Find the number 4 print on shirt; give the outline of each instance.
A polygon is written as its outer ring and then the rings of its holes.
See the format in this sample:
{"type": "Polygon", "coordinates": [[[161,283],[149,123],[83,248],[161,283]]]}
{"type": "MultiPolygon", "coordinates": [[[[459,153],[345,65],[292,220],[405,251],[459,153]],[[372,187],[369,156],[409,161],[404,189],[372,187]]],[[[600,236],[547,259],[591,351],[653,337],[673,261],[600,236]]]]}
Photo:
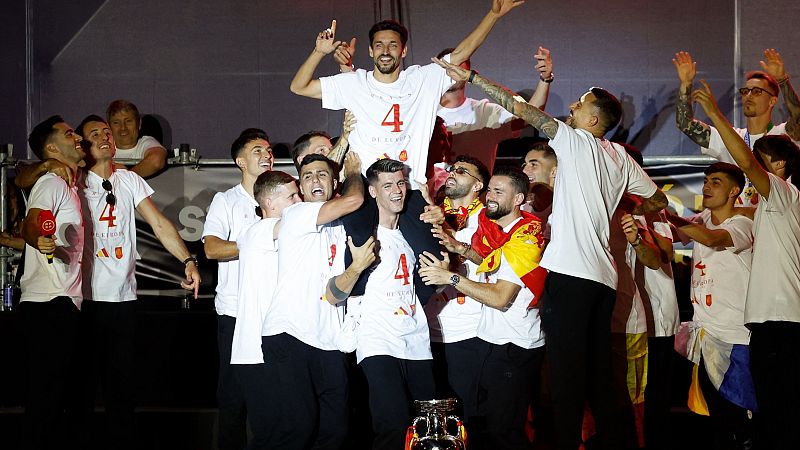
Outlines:
{"type": "Polygon", "coordinates": [[[116,217],[114,214],[115,206],[107,203],[103,210],[100,217],[99,216],[99,221],[106,221],[108,228],[112,228],[116,226],[115,219],[116,221],[116,217]]]}
{"type": "Polygon", "coordinates": [[[402,279],[403,281],[402,285],[404,286],[409,284],[409,278],[410,276],[407,265],[407,259],[405,254],[401,254],[398,262],[398,266],[394,275],[394,279],[402,279]]]}
{"type": "Polygon", "coordinates": [[[382,122],[381,121],[381,126],[390,126],[394,128],[390,132],[401,132],[400,126],[404,124],[400,119],[400,104],[393,104],[389,111],[386,114],[382,122]],[[393,118],[393,121],[389,122],[388,119],[391,114],[393,118]]]}

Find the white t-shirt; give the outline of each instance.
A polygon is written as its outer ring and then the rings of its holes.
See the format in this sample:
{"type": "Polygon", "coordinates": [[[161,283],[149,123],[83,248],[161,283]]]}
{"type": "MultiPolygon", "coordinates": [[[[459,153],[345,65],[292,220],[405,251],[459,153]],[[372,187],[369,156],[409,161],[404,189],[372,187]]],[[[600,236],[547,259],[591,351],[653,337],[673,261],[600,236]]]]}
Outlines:
{"type": "Polygon", "coordinates": [[[729,247],[711,248],[697,242],[693,244],[692,258],[691,299],[694,311],[693,321],[697,323],[714,337],[727,343],[749,345],[750,332],[745,326],[744,316],[745,308],[745,294],[748,288],[753,252],[753,221],[742,215],[736,215],[727,219],[718,225],[712,223],[710,209],[705,209],[693,219],[710,230],[723,229],[730,234],[733,245],[729,247]]]}
{"type": "Polygon", "coordinates": [[[79,307],[82,300],[81,281],[81,261],[83,253],[84,238],[83,221],[81,213],[81,206],[76,187],[70,188],[63,179],[51,173],[46,173],[38,179],[32,188],[28,200],[27,211],[33,208],[52,211],[56,222],[56,231],[53,237],[57,247],[52,260],[52,264],[48,264],[47,257],[26,243],[24,273],[20,280],[21,288],[21,301],[46,302],[60,296],[68,296],[79,307]]]}
{"type": "MultiPolygon", "coordinates": [[[[246,191],[242,185],[238,184],[224,192],[220,192],[215,195],[209,207],[204,226],[202,237],[214,236],[225,241],[235,242],[239,236],[260,219],[255,213],[255,209],[258,205],[254,198],[246,191]]],[[[239,260],[236,258],[228,261],[218,261],[218,276],[215,301],[216,314],[236,317],[237,311],[239,260]]]]}
{"type": "Polygon", "coordinates": [[[620,224],[620,220],[626,212],[619,207],[612,216],[609,240],[609,246],[611,254],[618,272],[618,279],[616,289],[616,298],[611,323],[611,332],[616,333],[638,334],[647,332],[647,321],[645,307],[637,281],[641,282],[644,278],[644,265],[638,262],[635,249],[629,244],[620,224]]]}
{"type": "Polygon", "coordinates": [[[102,188],[103,178],[91,171],[86,172],[80,191],[83,203],[83,211],[86,216],[83,268],[86,274],[91,274],[91,283],[83,283],[84,298],[88,300],[111,302],[131,301],[137,299],[135,269],[137,256],[135,212],[140,202],[151,196],[154,192],[144,179],[135,173],[124,169],[118,169],[113,172],[109,178],[116,201],[113,206],[106,202],[107,192],[102,188]]]}
{"type": "Polygon", "coordinates": [[[424,309],[420,307],[414,288],[413,275],[416,259],[413,251],[399,229],[391,230],[378,225],[377,232],[377,239],[380,245],[379,256],[379,263],[370,274],[363,296],[351,298],[356,302],[360,302],[360,320],[357,330],[357,343],[356,354],[358,364],[366,357],[380,355],[388,355],[399,359],[418,360],[432,359],[428,327],[424,309]]]}
{"type": "MultiPolygon", "coordinates": [[[[651,269],[643,265],[645,293],[642,295],[645,308],[650,307],[653,319],[653,330],[649,330],[651,335],[658,337],[672,336],[676,334],[680,326],[679,310],[671,261],[662,262],[660,269],[651,269]]],[[[672,241],[674,240],[671,226],[666,220],[665,216],[662,211],[659,215],[662,220],[651,224],[657,234],[672,241]]],[[[641,227],[646,226],[647,222],[643,216],[637,216],[641,227]]]]}
{"type": "Polygon", "coordinates": [[[755,238],[752,268],[745,310],[745,323],[759,323],[767,321],[785,321],[800,322],[800,192],[791,182],[783,180],[770,173],[770,192],[768,200],[762,198],[756,210],[754,232],[755,238]]]}
{"type": "Polygon", "coordinates": [[[513,131],[510,122],[515,116],[499,105],[491,102],[487,99],[478,100],[470,98],[466,98],[463,104],[455,108],[440,107],[438,114],[444,121],[447,126],[447,130],[452,133],[452,151],[454,155],[465,154],[475,157],[485,164],[492,174],[498,143],[504,140],[516,137],[520,134],[513,131]]]}
{"type": "MultiPolygon", "coordinates": [[[[401,71],[397,80],[392,83],[383,83],[376,80],[372,71],[358,70],[329,77],[320,77],[323,108],[335,110],[346,109],[351,110],[357,121],[349,139],[350,148],[357,152],[362,162],[362,173],[376,160],[390,158],[403,162],[411,168],[409,179],[425,185],[428,150],[441,95],[454,83],[442,68],[435,64],[415,65],[401,71]]],[[[443,59],[449,62],[449,55],[443,59]]]]}
{"type": "Polygon", "coordinates": [[[273,238],[273,229],[280,219],[268,218],[257,222],[237,238],[237,247],[239,251],[239,267],[238,290],[239,294],[231,355],[231,364],[256,364],[264,362],[261,345],[265,318],[271,302],[277,282],[278,270],[278,260],[277,243],[273,238]]]}
{"type": "MultiPolygon", "coordinates": [[[[431,342],[453,343],[476,337],[478,325],[480,321],[483,305],[472,298],[461,293],[451,286],[447,286],[442,292],[434,296],[424,307],[428,320],[431,342]]],[[[455,239],[460,242],[471,243],[472,237],[478,227],[478,217],[483,208],[481,207],[468,217],[466,225],[463,229],[456,232],[455,239]]],[[[476,273],[477,265],[466,259],[457,269],[460,275],[474,281],[480,281],[480,276],[476,273]]]]}
{"type": "Polygon", "coordinates": [[[617,284],[617,275],[609,250],[609,222],[624,192],[648,198],[655,194],[657,187],[642,169],[629,157],[621,146],[596,138],[584,130],[577,130],[556,119],[558,126],[557,134],[549,143],[556,153],[558,161],[553,198],[553,209],[549,221],[551,228],[551,240],[545,250],[541,265],[551,271],[598,282],[615,289],[617,284]]]}
{"type": "MultiPolygon", "coordinates": [[[[727,149],[718,130],[714,127],[710,125],[710,131],[709,144],[708,148],[701,147],[701,152],[706,155],[714,158],[719,161],[737,165],[735,161],[727,149]]],[[[750,135],[747,128],[733,128],[745,141],[751,149],[754,144],[757,140],[765,135],[779,135],[786,134],[785,129],[786,124],[785,122],[770,128],[766,133],[750,135]]],[[[742,191],[737,202],[737,206],[746,206],[753,207],[757,206],[759,199],[759,194],[757,193],[750,180],[746,176],[746,182],[745,187],[742,191]]]]}
{"type": "Polygon", "coordinates": [[[148,136],[140,136],[135,146],[129,149],[124,149],[117,147],[117,150],[115,154],[115,159],[140,159],[144,158],[146,150],[153,147],[164,148],[155,138],[148,136]]]}
{"type": "MultiPolygon", "coordinates": [[[[527,309],[534,297],[532,292],[515,273],[503,254],[501,254],[500,264],[495,272],[480,274],[480,282],[493,284],[500,280],[511,282],[521,287],[511,307],[505,311],[487,307],[482,308],[482,313],[477,332],[477,336],[481,339],[492,344],[501,345],[510,343],[525,349],[539,348],[545,344],[545,335],[541,328],[541,321],[538,308],[527,309]]],[[[503,228],[504,232],[508,233],[520,218],[503,228]]]]}
{"type": "Polygon", "coordinates": [[[344,256],[346,245],[346,234],[343,226],[339,220],[323,225],[315,225],[323,202],[304,202],[289,206],[283,212],[278,240],[278,282],[272,302],[266,316],[263,331],[264,335],[269,336],[286,333],[310,346],[323,350],[338,350],[335,341],[340,331],[344,309],[343,305],[331,305],[325,298],[326,287],[329,279],[344,272],[344,256]]]}

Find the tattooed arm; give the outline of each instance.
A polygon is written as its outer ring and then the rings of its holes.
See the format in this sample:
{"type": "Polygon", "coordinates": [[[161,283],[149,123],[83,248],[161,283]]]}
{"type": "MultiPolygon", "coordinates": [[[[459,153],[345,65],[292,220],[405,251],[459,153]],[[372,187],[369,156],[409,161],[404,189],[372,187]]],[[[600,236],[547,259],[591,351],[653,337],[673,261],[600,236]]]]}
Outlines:
{"type": "Polygon", "coordinates": [[[476,72],[467,70],[459,66],[451,64],[433,57],[432,61],[446,69],[449,76],[455,81],[469,81],[481,89],[498,104],[513,114],[539,130],[551,139],[555,137],[558,127],[557,122],[549,115],[529,104],[517,94],[487,78],[481,76],[476,72]],[[468,80],[472,73],[472,80],[468,80]]]}
{"type": "Polygon", "coordinates": [[[784,64],[780,55],[775,49],[766,49],[764,52],[765,60],[760,61],[762,68],[778,82],[783,95],[785,104],[790,114],[790,117],[786,124],[786,134],[790,136],[794,141],[800,140],[800,101],[789,80],[789,76],[785,72],[784,64]]]}
{"type": "Polygon", "coordinates": [[[327,157],[341,166],[349,145],[349,135],[352,130],[356,120],[352,112],[348,110],[345,111],[342,133],[337,141],[336,145],[331,150],[327,157]]]}
{"type": "Polygon", "coordinates": [[[696,62],[692,61],[691,55],[687,52],[680,52],[675,55],[673,61],[681,83],[679,88],[678,99],[676,103],[676,124],[678,129],[700,146],[707,148],[710,142],[710,127],[706,124],[694,118],[691,96],[694,78],[696,74],[696,62]]]}

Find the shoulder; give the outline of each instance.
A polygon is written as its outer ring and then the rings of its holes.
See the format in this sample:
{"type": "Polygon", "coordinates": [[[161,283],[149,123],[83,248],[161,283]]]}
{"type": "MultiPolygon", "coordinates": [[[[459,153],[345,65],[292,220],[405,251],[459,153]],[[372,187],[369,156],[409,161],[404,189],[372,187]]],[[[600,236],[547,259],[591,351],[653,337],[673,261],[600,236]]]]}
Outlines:
{"type": "Polygon", "coordinates": [[[153,147],[164,148],[156,139],[150,136],[141,136],[137,142],[137,147],[141,148],[142,150],[146,150],[153,147]]]}

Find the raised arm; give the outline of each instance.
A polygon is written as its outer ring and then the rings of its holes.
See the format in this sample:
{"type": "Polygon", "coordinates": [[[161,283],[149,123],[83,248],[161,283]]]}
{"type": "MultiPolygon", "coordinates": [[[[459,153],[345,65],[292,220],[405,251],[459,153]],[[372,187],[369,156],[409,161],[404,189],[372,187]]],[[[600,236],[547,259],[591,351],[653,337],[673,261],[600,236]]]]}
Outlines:
{"type": "Polygon", "coordinates": [[[539,75],[539,80],[536,88],[529,102],[529,104],[540,109],[544,109],[549,95],[550,85],[554,79],[552,58],[549,50],[540,46],[537,52],[534,56],[536,63],[535,67],[539,75]]]}
{"type": "Polygon", "coordinates": [[[549,115],[537,108],[527,103],[520,96],[506,88],[480,75],[474,70],[467,70],[458,66],[432,57],[432,61],[436,63],[447,70],[449,76],[456,81],[467,81],[482,89],[485,93],[501,106],[537,129],[551,139],[555,137],[558,127],[557,122],[549,115]]]}
{"type": "Polygon", "coordinates": [[[677,72],[680,84],[676,106],[676,124],[679,130],[687,136],[693,141],[702,147],[709,147],[711,131],[708,125],[694,118],[691,95],[693,87],[693,83],[696,73],[696,63],[692,60],[691,55],[687,52],[678,52],[672,60],[677,72]]]}
{"type": "Polygon", "coordinates": [[[349,136],[356,122],[354,114],[350,111],[346,109],[344,117],[342,133],[337,141],[336,145],[331,150],[327,157],[341,166],[348,148],[349,142],[349,136]]]}
{"type": "Polygon", "coordinates": [[[789,112],[790,116],[786,123],[786,134],[796,141],[800,141],[800,101],[791,83],[788,75],[785,71],[784,64],[780,55],[775,49],[767,49],[764,51],[765,61],[760,61],[763,70],[772,76],[778,81],[784,100],[786,107],[789,112]]]}
{"type": "Polygon", "coordinates": [[[498,20],[512,9],[526,2],[523,0],[493,0],[491,8],[478,25],[465,39],[461,41],[451,54],[450,60],[453,64],[458,65],[471,58],[471,56],[484,41],[498,20]]]}
{"type": "Polygon", "coordinates": [[[321,60],[336,49],[341,42],[335,40],[336,20],[332,20],[331,27],[319,33],[317,37],[315,47],[304,63],[299,68],[290,84],[290,90],[295,94],[311,98],[321,99],[321,84],[319,80],[313,78],[314,73],[321,60]]]}
{"type": "Polygon", "coordinates": [[[705,80],[701,80],[702,88],[694,91],[692,95],[693,100],[700,104],[719,132],[726,147],[738,166],[742,169],[760,195],[768,199],[770,191],[770,181],[767,171],[758,163],[754,154],[732,127],[725,116],[721,113],[712,92],[705,80]]]}
{"type": "Polygon", "coordinates": [[[639,204],[633,209],[632,214],[637,215],[644,215],[650,213],[654,213],[662,210],[668,206],[668,199],[661,189],[657,189],[653,195],[647,198],[643,198],[641,203],[639,204]]]}
{"type": "Polygon", "coordinates": [[[68,185],[72,186],[75,178],[75,171],[66,164],[55,159],[44,159],[46,160],[30,164],[21,164],[16,167],[16,176],[14,180],[16,186],[22,189],[28,189],[32,187],[41,176],[48,172],[51,172],[62,178],[68,185]]]}
{"type": "Polygon", "coordinates": [[[729,247],[733,246],[733,242],[729,232],[723,228],[715,229],[710,229],[701,224],[692,222],[667,210],[667,218],[671,223],[677,227],[679,231],[687,236],[694,241],[710,248],[729,247]]]}
{"type": "Polygon", "coordinates": [[[345,179],[341,196],[328,200],[321,208],[317,218],[317,225],[323,225],[329,223],[355,211],[360,207],[364,199],[364,184],[360,175],[360,160],[354,152],[348,152],[346,156],[344,165],[345,179]]]}

